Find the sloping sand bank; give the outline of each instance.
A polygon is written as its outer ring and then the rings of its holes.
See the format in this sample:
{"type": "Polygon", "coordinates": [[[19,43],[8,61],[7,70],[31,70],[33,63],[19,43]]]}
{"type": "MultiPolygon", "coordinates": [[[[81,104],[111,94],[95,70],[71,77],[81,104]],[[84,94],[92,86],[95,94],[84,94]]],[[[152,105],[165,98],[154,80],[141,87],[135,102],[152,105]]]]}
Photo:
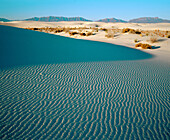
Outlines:
{"type": "Polygon", "coordinates": [[[149,54],[136,49],[132,49],[127,47],[106,43],[98,42],[95,41],[79,40],[69,38],[60,36],[56,36],[44,33],[37,32],[6,26],[0,26],[0,31],[3,35],[1,38],[1,44],[0,61],[1,67],[9,66],[37,64],[47,64],[66,63],[83,62],[106,61],[130,60],[147,59],[153,57],[153,56],[149,54]]]}
{"type": "Polygon", "coordinates": [[[33,31],[0,26],[0,30],[3,35],[0,39],[1,44],[0,49],[1,56],[0,82],[0,139],[86,139],[169,139],[169,78],[170,62],[166,60],[167,56],[165,52],[154,56],[138,50],[105,43],[81,40],[77,40],[33,31]],[[165,53],[164,58],[160,57],[165,53]],[[16,36],[21,37],[19,40],[16,36]]]}

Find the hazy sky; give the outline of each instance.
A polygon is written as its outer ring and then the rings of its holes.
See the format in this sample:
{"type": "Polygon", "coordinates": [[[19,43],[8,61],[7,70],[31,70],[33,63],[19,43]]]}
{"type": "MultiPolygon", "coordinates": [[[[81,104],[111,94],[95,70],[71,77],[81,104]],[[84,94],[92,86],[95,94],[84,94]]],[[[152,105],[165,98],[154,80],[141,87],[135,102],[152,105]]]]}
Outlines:
{"type": "Polygon", "coordinates": [[[95,20],[103,18],[109,18],[113,17],[125,20],[127,20],[140,17],[158,17],[166,19],[170,19],[170,0],[0,0],[0,17],[2,17],[10,19],[23,19],[32,17],[49,16],[64,16],[69,17],[80,16],[88,19],[95,20]]]}

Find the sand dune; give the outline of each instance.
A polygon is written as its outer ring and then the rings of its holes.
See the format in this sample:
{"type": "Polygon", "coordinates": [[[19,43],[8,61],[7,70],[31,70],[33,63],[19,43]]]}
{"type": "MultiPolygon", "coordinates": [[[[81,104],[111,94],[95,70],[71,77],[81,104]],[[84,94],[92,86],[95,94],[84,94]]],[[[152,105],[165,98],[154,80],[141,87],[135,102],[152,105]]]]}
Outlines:
{"type": "Polygon", "coordinates": [[[91,41],[74,39],[58,36],[32,31],[10,27],[0,26],[0,33],[4,35],[0,39],[1,44],[0,49],[0,63],[1,67],[0,72],[0,111],[0,139],[169,139],[169,77],[170,63],[168,57],[168,53],[163,49],[143,51],[106,43],[91,41]],[[60,59],[55,59],[55,54],[60,55],[60,59]],[[69,52],[63,52],[70,48],[69,52]],[[20,39],[15,36],[17,34],[20,39]],[[64,42],[68,43],[66,46],[64,42]]]}
{"type": "Polygon", "coordinates": [[[4,26],[0,26],[0,33],[4,33],[1,39],[1,46],[2,44],[0,55],[0,68],[15,66],[42,64],[65,63],[83,62],[106,61],[131,60],[147,59],[153,57],[153,56],[144,52],[134,49],[129,48],[122,46],[99,42],[93,41],[78,40],[64,37],[60,36],[49,35],[49,34],[26,30],[12,27],[4,26]],[[14,35],[17,34],[17,36],[14,35]]]}
{"type": "MultiPolygon", "coordinates": [[[[120,29],[127,28],[137,29],[146,31],[151,30],[170,31],[170,23],[155,23],[151,24],[145,23],[113,23],[93,22],[79,22],[81,21],[73,22],[47,22],[27,21],[12,21],[14,22],[10,22],[0,23],[0,25],[5,25],[17,27],[21,28],[36,27],[38,28],[43,27],[84,27],[91,28],[89,27],[105,28],[109,29],[110,28],[120,29]]],[[[95,35],[87,37],[77,36],[73,36],[73,38],[89,40],[104,42],[120,45],[126,46],[132,48],[134,48],[135,45],[134,40],[137,39],[142,43],[148,43],[156,48],[160,48],[159,49],[147,50],[142,50],[153,55],[160,56],[159,59],[165,59],[162,61],[167,61],[170,57],[169,52],[170,54],[170,39],[169,39],[165,37],[158,37],[158,41],[154,43],[148,42],[147,40],[151,37],[147,36],[141,36],[134,34],[119,34],[114,37],[114,39],[109,39],[105,37],[106,33],[104,32],[98,31],[100,32],[95,33],[95,35]]],[[[67,33],[62,33],[64,32],[60,33],[55,34],[57,35],[69,37],[71,36],[67,33]]],[[[56,33],[51,33],[54,34],[56,33]]]]}

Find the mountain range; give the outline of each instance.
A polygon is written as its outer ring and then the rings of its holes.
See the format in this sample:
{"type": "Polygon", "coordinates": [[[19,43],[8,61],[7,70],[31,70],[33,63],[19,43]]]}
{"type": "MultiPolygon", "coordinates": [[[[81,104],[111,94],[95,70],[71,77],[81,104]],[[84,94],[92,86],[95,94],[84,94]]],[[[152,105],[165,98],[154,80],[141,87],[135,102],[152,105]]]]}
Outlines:
{"type": "MultiPolygon", "coordinates": [[[[126,23],[170,23],[170,20],[163,19],[156,17],[142,17],[140,18],[132,19],[128,21],[123,20],[114,18],[107,18],[98,20],[95,22],[100,22],[113,23],[117,22],[126,23]]],[[[89,20],[82,17],[61,17],[49,16],[47,17],[35,17],[22,20],[20,21],[36,21],[51,22],[67,21],[85,21],[94,22],[91,20],[89,20]]],[[[17,21],[15,20],[11,20],[3,18],[0,18],[0,21],[2,22],[17,21]]]]}
{"type": "Polygon", "coordinates": [[[12,21],[5,18],[0,18],[0,21],[3,22],[7,22],[12,21]]]}
{"type": "Polygon", "coordinates": [[[27,19],[24,20],[27,21],[37,21],[52,22],[67,21],[90,21],[92,20],[88,20],[84,18],[80,17],[59,17],[50,16],[46,17],[35,17],[27,19]]]}
{"type": "Polygon", "coordinates": [[[130,20],[128,21],[131,23],[170,23],[170,20],[163,19],[156,17],[141,17],[143,18],[138,18],[130,20]]]}

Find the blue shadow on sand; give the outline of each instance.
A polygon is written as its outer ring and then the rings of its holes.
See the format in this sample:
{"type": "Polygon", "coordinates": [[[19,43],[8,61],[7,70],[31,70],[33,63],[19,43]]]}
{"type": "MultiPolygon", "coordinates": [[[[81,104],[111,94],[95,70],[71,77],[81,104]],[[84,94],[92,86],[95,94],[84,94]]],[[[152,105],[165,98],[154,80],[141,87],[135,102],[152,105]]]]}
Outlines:
{"type": "Polygon", "coordinates": [[[0,30],[0,68],[27,65],[46,64],[67,63],[84,62],[107,61],[117,61],[132,60],[136,60],[152,58],[153,56],[150,54],[134,49],[122,46],[106,43],[94,41],[83,40],[70,38],[54,35],[28,30],[13,27],[5,26],[0,25],[0,30]]]}

